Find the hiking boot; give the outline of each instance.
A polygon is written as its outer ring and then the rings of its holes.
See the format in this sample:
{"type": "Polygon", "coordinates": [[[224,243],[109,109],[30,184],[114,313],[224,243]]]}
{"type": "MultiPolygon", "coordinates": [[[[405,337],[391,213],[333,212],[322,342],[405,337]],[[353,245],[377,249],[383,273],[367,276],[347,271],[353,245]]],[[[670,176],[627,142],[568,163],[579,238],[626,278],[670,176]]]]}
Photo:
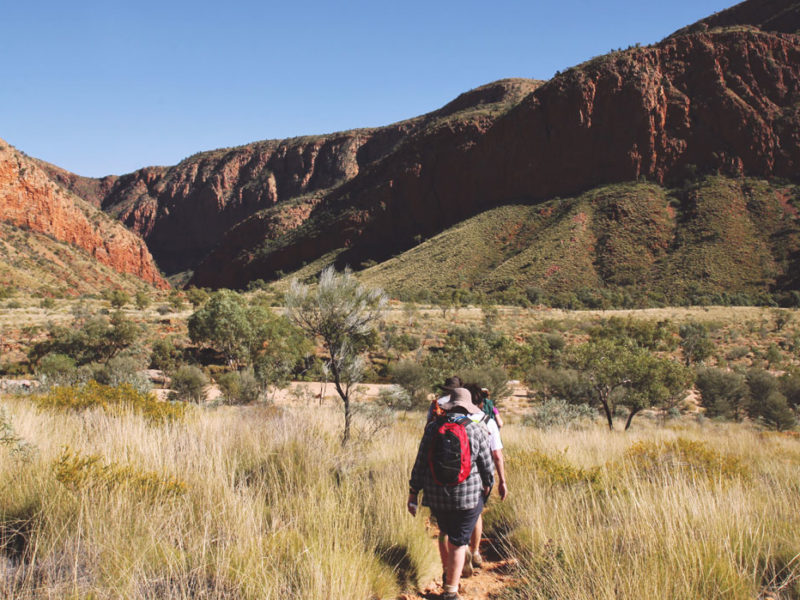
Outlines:
{"type": "Polygon", "coordinates": [[[473,573],[472,554],[468,548],[466,552],[464,564],[462,572],[462,577],[470,577],[473,573]]]}
{"type": "Polygon", "coordinates": [[[474,569],[480,569],[483,565],[483,560],[481,555],[477,552],[472,555],[472,565],[474,569]]]}
{"type": "Polygon", "coordinates": [[[446,592],[441,596],[442,600],[461,600],[461,598],[458,593],[454,592],[446,592]]]}

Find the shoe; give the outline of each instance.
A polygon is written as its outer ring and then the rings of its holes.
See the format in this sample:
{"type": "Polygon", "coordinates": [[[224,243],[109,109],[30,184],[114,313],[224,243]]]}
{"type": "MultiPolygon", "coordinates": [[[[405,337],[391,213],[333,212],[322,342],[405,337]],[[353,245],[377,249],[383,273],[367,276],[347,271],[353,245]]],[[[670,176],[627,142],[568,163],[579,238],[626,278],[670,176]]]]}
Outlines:
{"type": "Polygon", "coordinates": [[[468,548],[466,552],[464,564],[462,572],[462,577],[470,577],[473,573],[472,554],[468,548]]]}
{"type": "Polygon", "coordinates": [[[461,600],[461,598],[458,593],[452,592],[446,592],[441,596],[442,600],[461,600]]]}
{"type": "Polygon", "coordinates": [[[472,555],[472,565],[474,569],[480,569],[483,565],[483,560],[481,555],[477,552],[472,555]]]}

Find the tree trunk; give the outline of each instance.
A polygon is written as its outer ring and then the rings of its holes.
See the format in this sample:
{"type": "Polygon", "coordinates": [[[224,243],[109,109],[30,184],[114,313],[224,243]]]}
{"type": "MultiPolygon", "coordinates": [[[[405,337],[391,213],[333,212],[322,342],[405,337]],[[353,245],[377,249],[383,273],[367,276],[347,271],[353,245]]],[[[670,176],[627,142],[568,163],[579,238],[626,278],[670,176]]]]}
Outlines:
{"type": "Polygon", "coordinates": [[[629,415],[628,416],[624,430],[627,431],[629,428],[631,424],[633,418],[638,411],[639,413],[639,409],[631,409],[631,411],[629,415]]]}
{"type": "Polygon", "coordinates": [[[350,434],[351,415],[349,397],[343,398],[345,417],[345,423],[343,435],[342,440],[342,446],[345,446],[349,440],[350,434]]]}
{"type": "Polygon", "coordinates": [[[613,420],[610,408],[608,402],[608,397],[609,393],[602,390],[598,390],[599,394],[600,401],[607,419],[608,426],[610,431],[614,430],[613,424],[613,420]]]}
{"type": "Polygon", "coordinates": [[[341,385],[340,374],[338,369],[333,361],[331,361],[331,371],[333,376],[335,388],[343,401],[345,416],[345,422],[342,440],[342,446],[345,446],[349,440],[350,436],[351,413],[349,397],[350,387],[343,389],[341,385]]]}

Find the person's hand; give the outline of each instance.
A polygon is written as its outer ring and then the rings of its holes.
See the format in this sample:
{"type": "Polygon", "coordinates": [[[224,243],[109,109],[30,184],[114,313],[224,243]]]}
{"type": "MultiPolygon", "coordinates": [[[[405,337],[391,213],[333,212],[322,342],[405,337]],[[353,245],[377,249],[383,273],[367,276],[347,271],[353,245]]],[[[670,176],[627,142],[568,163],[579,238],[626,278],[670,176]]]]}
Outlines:
{"type": "Polygon", "coordinates": [[[503,481],[498,483],[498,493],[501,500],[505,500],[507,493],[507,485],[505,481],[503,481]]]}
{"type": "Polygon", "coordinates": [[[411,516],[415,518],[418,509],[417,496],[415,495],[409,494],[407,505],[407,509],[411,516]]]}
{"type": "Polygon", "coordinates": [[[486,501],[489,498],[491,491],[492,488],[490,487],[484,487],[483,490],[483,496],[486,501]]]}

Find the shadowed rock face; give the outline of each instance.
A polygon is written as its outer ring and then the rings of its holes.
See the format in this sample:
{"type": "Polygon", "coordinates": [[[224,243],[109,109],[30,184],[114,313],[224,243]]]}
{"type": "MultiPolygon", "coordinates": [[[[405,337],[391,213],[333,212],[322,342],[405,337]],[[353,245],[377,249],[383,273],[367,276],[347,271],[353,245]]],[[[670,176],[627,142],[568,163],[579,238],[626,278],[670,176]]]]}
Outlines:
{"type": "MultiPolygon", "coordinates": [[[[116,217],[143,237],[161,267],[168,273],[175,273],[195,266],[223,237],[228,230],[248,216],[292,198],[305,197],[318,199],[321,192],[327,192],[356,177],[366,168],[385,160],[412,137],[435,121],[443,121],[469,110],[480,112],[485,106],[497,111],[497,105],[512,105],[542,83],[534,80],[507,80],[485,86],[464,94],[443,108],[422,117],[380,128],[364,129],[322,136],[266,141],[235,148],[202,153],[189,158],[174,167],[148,167],[127,175],[96,180],[79,177],[50,165],[42,165],[55,180],[116,217]]],[[[477,118],[488,119],[488,115],[480,113],[477,118]]]]}
{"type": "Polygon", "coordinates": [[[129,273],[161,288],[169,287],[158,271],[143,240],[97,209],[55,184],[34,160],[28,159],[0,140],[0,221],[22,228],[46,234],[55,239],[83,249],[98,261],[122,273],[129,273]]]}
{"type": "Polygon", "coordinates": [[[545,84],[527,80],[505,80],[466,93],[435,113],[386,127],[280,141],[270,141],[195,155],[174,167],[149,167],[121,177],[87,180],[63,173],[51,175],[142,234],[159,265],[169,274],[193,268],[195,285],[241,287],[254,278],[269,278],[340,248],[339,262],[355,265],[366,259],[381,260],[482,211],[513,201],[532,202],[573,195],[603,184],[643,179],[661,183],[677,182],[696,172],[797,179],[800,172],[800,35],[800,3],[787,0],[750,0],[685,28],[655,46],[610,53],[566,71],[545,84]]]}
{"type": "MultiPolygon", "coordinates": [[[[675,35],[655,46],[614,53],[585,63],[560,75],[527,96],[511,110],[493,122],[459,121],[427,133],[398,149],[391,157],[331,192],[311,210],[308,222],[289,236],[267,245],[260,253],[240,253],[232,263],[227,238],[194,272],[197,285],[241,285],[254,278],[271,276],[276,269],[288,271],[333,249],[348,248],[341,260],[356,264],[365,258],[380,258],[413,245],[415,236],[427,236],[490,207],[518,199],[537,200],[574,194],[601,184],[646,178],[660,183],[680,179],[694,171],[796,179],[800,170],[800,36],[746,29],[675,35]]],[[[258,227],[251,227],[251,246],[259,243],[258,227]]]]}

